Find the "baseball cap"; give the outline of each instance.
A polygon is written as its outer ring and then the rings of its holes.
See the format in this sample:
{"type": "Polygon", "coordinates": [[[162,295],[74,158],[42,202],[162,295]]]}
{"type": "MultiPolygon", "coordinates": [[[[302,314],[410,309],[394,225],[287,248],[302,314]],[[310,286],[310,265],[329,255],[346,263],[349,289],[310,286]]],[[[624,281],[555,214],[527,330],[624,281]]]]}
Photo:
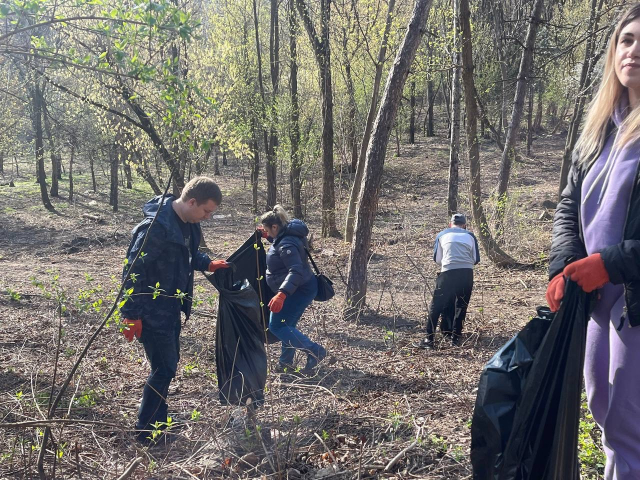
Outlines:
{"type": "Polygon", "coordinates": [[[451,223],[455,225],[465,225],[466,223],[466,218],[463,214],[459,213],[456,213],[452,215],[451,219],[451,223]]]}

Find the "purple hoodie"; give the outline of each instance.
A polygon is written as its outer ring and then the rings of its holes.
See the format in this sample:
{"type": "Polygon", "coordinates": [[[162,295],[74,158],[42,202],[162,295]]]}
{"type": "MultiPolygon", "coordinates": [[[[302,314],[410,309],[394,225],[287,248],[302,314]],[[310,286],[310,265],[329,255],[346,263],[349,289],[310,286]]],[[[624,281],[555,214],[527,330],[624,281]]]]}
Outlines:
{"type": "MultiPolygon", "coordinates": [[[[612,117],[616,127],[616,134],[609,137],[601,153],[591,167],[583,181],[581,192],[581,223],[586,250],[588,254],[596,253],[609,246],[618,244],[622,241],[629,203],[640,158],[640,149],[637,142],[622,146],[615,144],[620,135],[620,128],[628,112],[629,103],[626,96],[621,99],[612,117]]],[[[592,314],[594,318],[609,317],[611,309],[620,298],[624,290],[623,286],[608,283],[600,290],[600,299],[592,314]]]]}

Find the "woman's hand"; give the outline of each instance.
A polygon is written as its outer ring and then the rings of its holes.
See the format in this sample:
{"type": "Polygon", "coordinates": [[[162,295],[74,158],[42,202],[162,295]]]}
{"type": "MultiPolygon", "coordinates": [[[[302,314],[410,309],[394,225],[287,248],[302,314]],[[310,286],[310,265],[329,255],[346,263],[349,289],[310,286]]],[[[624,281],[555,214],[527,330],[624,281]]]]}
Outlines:
{"type": "Polygon", "coordinates": [[[549,282],[546,293],[546,299],[549,306],[552,312],[555,312],[559,310],[561,301],[564,295],[565,283],[564,273],[562,272],[558,274],[549,282]]]}
{"type": "Polygon", "coordinates": [[[284,302],[286,298],[286,294],[282,292],[278,292],[270,301],[268,305],[271,312],[275,313],[279,313],[281,310],[283,306],[284,302]]]}
{"type": "Polygon", "coordinates": [[[564,269],[563,274],[567,277],[576,282],[585,292],[589,293],[603,286],[610,281],[609,276],[600,253],[596,253],[568,265],[564,269]]]}

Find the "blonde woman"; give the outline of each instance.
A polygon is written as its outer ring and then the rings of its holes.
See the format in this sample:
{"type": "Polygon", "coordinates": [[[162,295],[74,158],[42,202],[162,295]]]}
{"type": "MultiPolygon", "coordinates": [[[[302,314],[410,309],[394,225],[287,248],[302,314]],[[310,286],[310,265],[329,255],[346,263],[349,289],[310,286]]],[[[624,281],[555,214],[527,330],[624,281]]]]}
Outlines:
{"type": "Polygon", "coordinates": [[[619,480],[640,479],[640,315],[640,4],[636,4],[623,14],[610,40],[601,84],[589,108],[581,136],[576,146],[567,186],[555,213],[549,271],[550,282],[547,291],[547,300],[552,310],[558,310],[562,298],[566,277],[574,280],[587,292],[598,290],[598,299],[588,326],[584,373],[589,408],[603,432],[602,438],[606,457],[605,478],[619,480]]]}
{"type": "Polygon", "coordinates": [[[319,361],[326,357],[326,350],[320,345],[312,341],[297,329],[297,324],[303,313],[317,295],[317,280],[308,263],[306,249],[308,245],[307,239],[308,229],[303,221],[296,219],[290,220],[283,207],[276,205],[272,210],[262,215],[260,228],[263,237],[268,239],[272,244],[267,253],[267,261],[266,281],[272,291],[277,292],[269,303],[271,312],[269,326],[270,331],[280,339],[282,343],[278,371],[283,372],[294,368],[295,349],[300,349],[306,354],[307,358],[304,370],[309,371],[316,367],[319,361]]]}

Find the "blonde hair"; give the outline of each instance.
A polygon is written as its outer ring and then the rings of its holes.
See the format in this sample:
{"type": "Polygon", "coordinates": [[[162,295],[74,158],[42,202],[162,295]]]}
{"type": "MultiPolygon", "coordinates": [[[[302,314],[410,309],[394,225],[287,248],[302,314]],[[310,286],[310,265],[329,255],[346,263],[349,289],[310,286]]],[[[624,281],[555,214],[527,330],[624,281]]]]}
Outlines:
{"type": "Polygon", "coordinates": [[[274,206],[272,210],[263,214],[260,219],[261,223],[270,227],[274,225],[285,226],[289,221],[289,217],[286,211],[280,204],[274,206]]]}
{"type": "MultiPolygon", "coordinates": [[[[575,147],[579,154],[580,162],[591,161],[603,147],[606,137],[607,126],[626,89],[620,82],[615,71],[615,56],[620,33],[628,24],[640,17],[640,3],[637,3],[622,15],[609,42],[607,49],[604,68],[601,82],[597,92],[589,105],[583,129],[575,147]]],[[[640,108],[636,108],[630,112],[620,127],[623,131],[618,141],[619,146],[636,140],[640,138],[640,108]]]]}

